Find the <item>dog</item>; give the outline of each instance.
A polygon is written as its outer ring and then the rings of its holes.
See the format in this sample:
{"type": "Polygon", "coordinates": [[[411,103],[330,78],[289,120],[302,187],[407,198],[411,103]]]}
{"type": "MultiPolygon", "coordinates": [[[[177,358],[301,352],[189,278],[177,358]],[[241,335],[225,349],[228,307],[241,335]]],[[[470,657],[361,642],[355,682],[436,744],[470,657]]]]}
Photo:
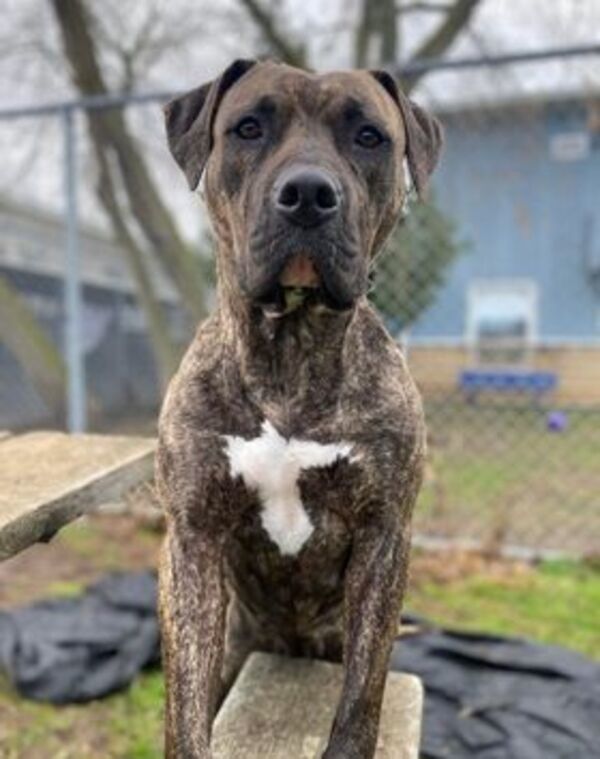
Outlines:
{"type": "Polygon", "coordinates": [[[421,402],[401,351],[367,301],[370,264],[397,220],[406,199],[405,168],[420,196],[438,159],[442,139],[439,123],[404,95],[395,80],[382,70],[314,74],[276,62],[237,60],[215,80],[171,101],[164,109],[169,148],[193,190],[204,176],[203,191],[217,241],[217,307],[200,327],[168,389],[160,417],[156,483],[166,514],[166,534],[160,562],[160,611],[167,690],[165,739],[167,757],[209,759],[212,721],[221,698],[250,651],[261,650],[344,661],[344,683],[324,759],[371,759],[375,750],[384,683],[406,583],[412,509],[421,482],[426,441],[421,402]]]}

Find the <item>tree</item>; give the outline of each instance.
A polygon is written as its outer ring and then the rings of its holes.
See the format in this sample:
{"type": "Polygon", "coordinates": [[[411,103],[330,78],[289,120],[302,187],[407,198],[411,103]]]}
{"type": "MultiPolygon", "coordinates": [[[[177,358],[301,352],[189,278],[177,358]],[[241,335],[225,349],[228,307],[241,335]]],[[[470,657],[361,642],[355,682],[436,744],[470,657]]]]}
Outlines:
{"type": "MultiPolygon", "coordinates": [[[[171,341],[165,315],[154,293],[144,250],[138,241],[140,235],[178,290],[191,321],[196,321],[205,315],[205,288],[201,268],[192,251],[182,238],[173,219],[162,198],[137,142],[131,135],[123,111],[116,109],[86,112],[90,136],[98,167],[98,197],[112,224],[115,235],[126,253],[137,284],[141,305],[145,313],[160,375],[164,384],[174,369],[179,353],[171,341]]],[[[82,0],[50,0],[61,32],[64,54],[70,65],[74,82],[81,95],[107,94],[109,90],[101,69],[93,33],[94,25],[82,0]]],[[[126,70],[131,80],[133,56],[125,54],[126,70]]]]}
{"type": "MultiPolygon", "coordinates": [[[[403,67],[400,63],[401,26],[403,20],[412,14],[425,13],[439,17],[439,22],[420,44],[406,63],[416,60],[443,56],[461,32],[467,27],[477,7],[483,0],[454,0],[447,2],[407,2],[403,0],[359,0],[354,36],[353,64],[358,68],[382,65],[400,75],[403,67]]],[[[271,4],[264,0],[237,0],[260,32],[264,45],[271,54],[292,65],[311,66],[307,48],[284,29],[277,10],[282,4],[271,4]]],[[[403,84],[405,92],[409,93],[425,74],[420,73],[405,77],[403,84]]],[[[331,29],[333,35],[340,29],[331,29]]],[[[343,11],[347,13],[347,4],[343,11]]]]}

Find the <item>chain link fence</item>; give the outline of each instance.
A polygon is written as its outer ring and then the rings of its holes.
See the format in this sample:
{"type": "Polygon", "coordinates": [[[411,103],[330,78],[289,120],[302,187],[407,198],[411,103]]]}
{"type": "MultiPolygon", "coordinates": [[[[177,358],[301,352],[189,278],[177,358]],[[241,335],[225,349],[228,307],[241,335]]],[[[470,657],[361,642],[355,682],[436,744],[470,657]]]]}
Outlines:
{"type": "MultiPolygon", "coordinates": [[[[374,266],[372,298],[391,331],[403,345],[424,398],[429,432],[429,455],[425,483],[416,514],[416,539],[427,545],[455,544],[531,554],[561,552],[579,555],[600,553],[600,136],[600,93],[591,92],[506,99],[495,97],[492,87],[487,97],[449,106],[428,98],[446,128],[446,150],[427,205],[414,204],[374,266]]],[[[0,427],[15,430],[40,426],[67,427],[67,407],[55,403],[43,380],[53,362],[37,360],[45,346],[27,325],[17,333],[5,326],[22,305],[61,355],[67,359],[66,239],[63,217],[4,194],[0,199],[0,339],[0,427]]],[[[147,322],[126,252],[105,228],[77,224],[80,282],[79,327],[89,429],[152,434],[162,388],[147,322]]],[[[182,345],[189,333],[176,290],[164,272],[147,259],[156,296],[174,342],[182,345]]],[[[60,173],[70,145],[61,150],[60,112],[39,115],[50,123],[54,148],[39,159],[58,180],[54,192],[61,192],[60,173]]],[[[86,140],[81,137],[77,151],[81,204],[94,195],[95,172],[88,165],[86,140]]],[[[155,123],[154,150],[162,136],[156,106],[135,108],[134,127],[145,118],[155,123]]]]}
{"type": "Polygon", "coordinates": [[[451,542],[524,553],[567,552],[580,555],[600,552],[600,204],[600,91],[575,94],[521,97],[503,101],[491,94],[484,100],[437,111],[446,129],[446,150],[428,206],[414,207],[378,264],[374,299],[391,329],[404,344],[413,374],[423,391],[429,430],[429,460],[426,479],[416,518],[417,534],[427,545],[451,542]]]}

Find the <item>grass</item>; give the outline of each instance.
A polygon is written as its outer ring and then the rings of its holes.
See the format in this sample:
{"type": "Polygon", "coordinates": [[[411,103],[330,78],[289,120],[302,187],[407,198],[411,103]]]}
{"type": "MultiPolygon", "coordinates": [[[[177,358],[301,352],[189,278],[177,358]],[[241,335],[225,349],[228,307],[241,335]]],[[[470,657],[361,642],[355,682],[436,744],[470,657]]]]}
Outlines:
{"type": "Polygon", "coordinates": [[[145,675],[136,682],[125,696],[114,697],[113,712],[110,721],[110,728],[114,735],[121,736],[122,742],[119,755],[131,759],[157,759],[162,756],[162,721],[164,698],[164,680],[161,672],[155,672],[145,675]]]}
{"type": "Polygon", "coordinates": [[[162,755],[162,714],[164,698],[164,688],[162,672],[144,672],[127,691],[90,704],[60,707],[24,701],[6,688],[0,689],[0,756],[4,759],[159,759],[162,755]]]}
{"type": "MultiPolygon", "coordinates": [[[[600,660],[600,568],[592,564],[562,561],[544,562],[535,567],[504,562],[488,563],[451,555],[431,558],[431,554],[416,554],[413,566],[413,578],[406,606],[413,612],[446,626],[529,637],[548,643],[563,645],[600,660]]],[[[162,755],[162,717],[164,694],[163,676],[159,671],[149,671],[142,674],[127,691],[87,705],[60,708],[24,701],[4,687],[0,689],[0,756],[5,759],[159,759],[162,755]]],[[[63,588],[70,593],[74,588],[63,588]]]]}
{"type": "Polygon", "coordinates": [[[519,573],[500,579],[479,574],[446,584],[427,581],[414,585],[409,595],[407,605],[413,612],[450,627],[529,637],[538,641],[574,649],[593,658],[600,659],[600,570],[589,564],[564,561],[542,562],[535,571],[519,573]]]}

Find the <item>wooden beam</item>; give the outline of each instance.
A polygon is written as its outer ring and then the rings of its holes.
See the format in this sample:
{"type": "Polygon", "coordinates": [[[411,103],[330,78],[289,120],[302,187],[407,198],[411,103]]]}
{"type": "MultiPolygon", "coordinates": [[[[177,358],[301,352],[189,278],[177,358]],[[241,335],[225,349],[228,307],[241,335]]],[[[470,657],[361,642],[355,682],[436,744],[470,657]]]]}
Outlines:
{"type": "Polygon", "coordinates": [[[154,453],[156,441],[150,438],[118,437],[98,435],[71,435],[55,432],[35,432],[11,437],[2,442],[0,450],[0,560],[6,559],[38,541],[47,541],[64,525],[104,502],[121,498],[130,489],[152,478],[154,453]]]}
{"type": "MultiPolygon", "coordinates": [[[[215,720],[212,743],[213,759],[319,759],[326,745],[343,679],[342,666],[320,661],[283,657],[259,653],[250,656],[215,720]]],[[[420,680],[414,676],[389,672],[386,685],[376,759],[418,759],[423,695],[420,680]]]]}

